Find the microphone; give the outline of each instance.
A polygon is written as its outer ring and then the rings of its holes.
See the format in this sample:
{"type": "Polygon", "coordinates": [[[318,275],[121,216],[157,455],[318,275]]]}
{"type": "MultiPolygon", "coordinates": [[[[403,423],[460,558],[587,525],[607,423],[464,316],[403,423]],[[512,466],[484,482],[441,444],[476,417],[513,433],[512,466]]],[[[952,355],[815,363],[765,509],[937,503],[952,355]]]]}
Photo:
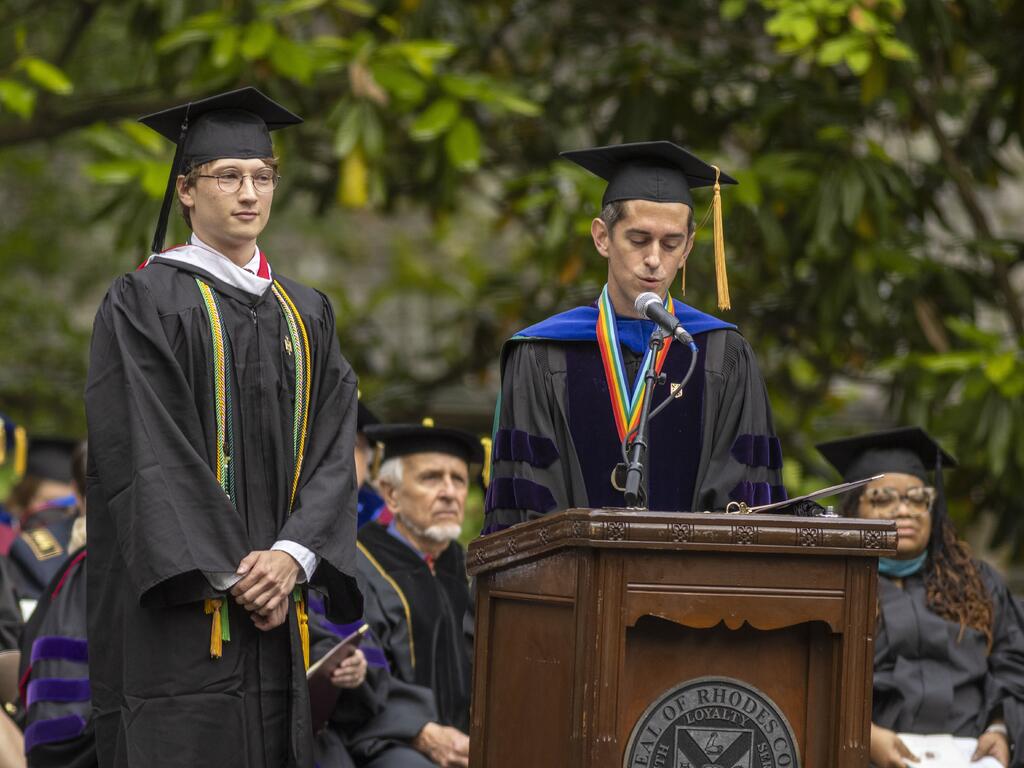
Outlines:
{"type": "Polygon", "coordinates": [[[645,292],[636,297],[634,306],[637,313],[656,323],[666,332],[681,342],[693,348],[694,344],[692,337],[684,328],[676,317],[665,308],[662,299],[652,292],[645,292]]]}

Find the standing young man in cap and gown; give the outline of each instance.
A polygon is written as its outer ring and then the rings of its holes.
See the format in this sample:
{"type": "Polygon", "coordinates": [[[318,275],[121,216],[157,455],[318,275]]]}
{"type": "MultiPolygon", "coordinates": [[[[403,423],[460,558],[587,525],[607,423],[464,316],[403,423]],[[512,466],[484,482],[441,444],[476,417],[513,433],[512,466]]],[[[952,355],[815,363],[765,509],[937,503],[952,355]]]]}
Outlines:
{"type": "Polygon", "coordinates": [[[470,604],[463,547],[457,542],[464,518],[471,466],[484,460],[480,444],[471,434],[459,430],[414,424],[388,424],[367,427],[367,436],[384,444],[384,458],[377,481],[391,518],[386,525],[377,520],[361,527],[358,538],[360,583],[366,600],[366,618],[390,665],[390,686],[384,708],[355,734],[350,747],[358,765],[392,742],[410,745],[424,757],[416,762],[367,762],[374,766],[437,765],[455,768],[468,765],[471,652],[463,624],[470,604]]]}
{"type": "Polygon", "coordinates": [[[278,177],[269,131],[301,120],[254,89],[248,87],[141,119],[178,145],[150,258],[144,268],[115,280],[96,316],[86,396],[89,435],[88,618],[90,665],[98,756],[101,766],[228,766],[271,768],[314,765],[304,664],[307,645],[306,584],[325,591],[327,616],[343,623],[361,616],[361,598],[354,578],[356,377],[339,350],[332,307],[325,295],[278,275],[256,242],[267,222],[278,177]],[[186,245],[161,252],[171,198],[178,198],[193,233],[186,245]]]}
{"type": "Polygon", "coordinates": [[[596,250],[608,263],[607,283],[595,304],[563,312],[518,333],[504,345],[501,356],[501,388],[495,419],[493,478],[486,498],[485,534],[549,513],[572,507],[625,507],[622,441],[636,429],[648,367],[665,374],[669,385],[656,387],[651,408],[681,392],[680,398],[651,420],[646,468],[647,507],[656,510],[722,510],[733,500],[758,505],[783,500],[781,448],[774,432],[767,393],[752,350],[733,325],[687,306],[670,295],[671,284],[684,265],[694,243],[695,210],[690,188],[714,186],[715,236],[720,310],[729,308],[721,228],[719,185],[736,182],[672,142],[658,141],[565,152],[561,155],[607,180],[600,216],[592,220],[591,233],[596,250]],[[657,356],[648,353],[648,341],[656,323],[641,317],[634,304],[639,294],[654,293],[694,338],[695,347],[669,340],[657,356]]]}
{"type": "Polygon", "coordinates": [[[979,739],[972,760],[988,755],[1013,768],[1024,767],[1024,618],[1001,577],[988,565],[972,557],[968,545],[958,537],[946,510],[941,470],[957,464],[922,428],[907,427],[822,443],[817,448],[848,482],[883,475],[843,498],[843,515],[896,520],[898,535],[897,557],[879,560],[878,608],[874,640],[874,672],[870,751],[872,765],[882,768],[899,768],[916,759],[898,734],[948,734],[979,739]]]}

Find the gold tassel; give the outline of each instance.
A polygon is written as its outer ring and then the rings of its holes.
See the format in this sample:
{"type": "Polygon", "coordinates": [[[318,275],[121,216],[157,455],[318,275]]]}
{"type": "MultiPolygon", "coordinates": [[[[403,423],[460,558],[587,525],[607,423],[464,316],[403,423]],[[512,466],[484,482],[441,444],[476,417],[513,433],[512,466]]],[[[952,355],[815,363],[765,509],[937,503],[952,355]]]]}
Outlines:
{"type": "Polygon", "coordinates": [[[27,455],[28,443],[27,434],[24,427],[19,426],[15,428],[15,448],[14,471],[16,479],[20,479],[25,475],[27,468],[27,455]]]}
{"type": "Polygon", "coordinates": [[[374,452],[370,475],[370,480],[375,482],[379,474],[383,458],[383,444],[377,442],[374,447],[374,452]]]}
{"type": "Polygon", "coordinates": [[[308,671],[310,662],[310,644],[308,620],[308,615],[305,608],[305,600],[301,595],[297,594],[295,600],[296,612],[301,643],[305,668],[308,671]]]}
{"type": "Polygon", "coordinates": [[[4,464],[6,460],[6,425],[0,416],[0,467],[4,464]]]}
{"type": "Polygon", "coordinates": [[[686,283],[686,267],[687,259],[684,258],[681,273],[681,295],[685,297],[686,283]]]}
{"type": "Polygon", "coordinates": [[[714,187],[712,204],[713,220],[713,230],[718,306],[719,310],[731,310],[725,255],[723,215],[719,180],[720,176],[720,170],[717,166],[713,166],[716,175],[714,187]]]}
{"type": "Polygon", "coordinates": [[[492,439],[488,437],[481,437],[480,442],[483,448],[484,457],[482,469],[482,478],[484,487],[487,488],[490,483],[492,468],[492,439]]]}
{"type": "Polygon", "coordinates": [[[222,640],[221,605],[223,600],[219,599],[204,599],[204,610],[207,615],[212,615],[212,621],[210,643],[210,654],[211,658],[217,659],[221,658],[223,649],[222,640]]]}

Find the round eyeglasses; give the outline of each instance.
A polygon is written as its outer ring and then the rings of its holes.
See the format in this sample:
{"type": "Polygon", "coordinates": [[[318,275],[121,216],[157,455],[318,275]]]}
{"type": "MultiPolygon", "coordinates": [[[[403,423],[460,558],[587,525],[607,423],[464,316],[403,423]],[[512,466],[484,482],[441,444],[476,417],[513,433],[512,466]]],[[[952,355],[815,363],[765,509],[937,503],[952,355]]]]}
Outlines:
{"type": "Polygon", "coordinates": [[[912,488],[901,494],[896,489],[888,487],[872,488],[865,491],[863,498],[875,512],[881,513],[894,511],[902,501],[910,509],[919,513],[929,510],[935,498],[935,489],[926,485],[912,488]]]}
{"type": "Polygon", "coordinates": [[[251,178],[255,191],[259,194],[264,194],[275,189],[281,176],[271,169],[265,169],[253,174],[242,174],[236,171],[228,171],[224,173],[212,175],[208,174],[200,174],[199,178],[211,178],[216,179],[218,188],[224,193],[233,194],[240,190],[245,178],[251,178]]]}

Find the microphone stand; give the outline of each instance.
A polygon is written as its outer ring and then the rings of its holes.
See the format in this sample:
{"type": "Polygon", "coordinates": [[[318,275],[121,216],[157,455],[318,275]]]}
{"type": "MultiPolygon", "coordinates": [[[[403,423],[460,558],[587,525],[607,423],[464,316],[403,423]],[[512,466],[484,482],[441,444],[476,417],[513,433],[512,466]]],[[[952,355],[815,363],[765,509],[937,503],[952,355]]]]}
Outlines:
{"type": "MultiPolygon", "coordinates": [[[[661,377],[652,364],[645,375],[646,386],[642,401],[640,417],[635,436],[629,444],[630,454],[626,473],[625,488],[625,503],[628,508],[646,510],[647,486],[644,476],[651,405],[654,389],[661,377]]],[[[662,329],[656,327],[650,336],[649,347],[652,352],[652,359],[656,358],[665,341],[666,335],[662,329]]]]}

